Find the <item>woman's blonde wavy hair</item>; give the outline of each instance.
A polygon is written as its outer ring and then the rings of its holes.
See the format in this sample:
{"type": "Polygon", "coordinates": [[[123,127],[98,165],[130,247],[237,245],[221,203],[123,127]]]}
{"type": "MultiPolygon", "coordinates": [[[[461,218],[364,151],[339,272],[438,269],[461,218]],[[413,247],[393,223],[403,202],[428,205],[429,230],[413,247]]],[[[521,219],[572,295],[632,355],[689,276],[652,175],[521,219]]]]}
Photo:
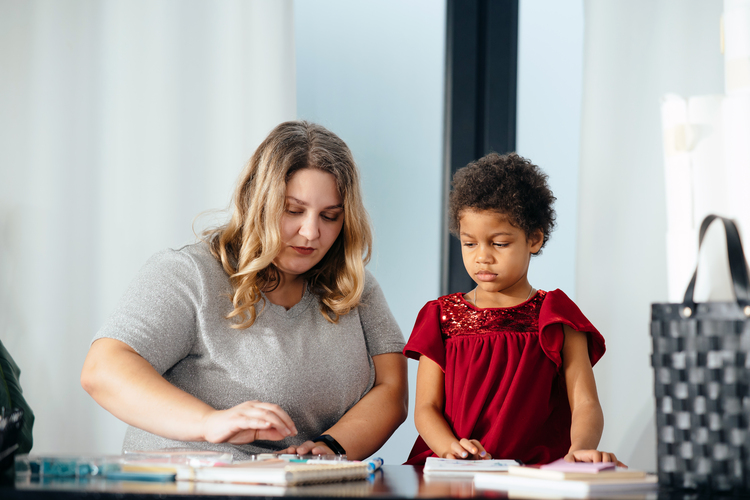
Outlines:
{"type": "Polygon", "coordinates": [[[233,197],[233,211],[230,221],[225,225],[202,233],[213,255],[219,261],[229,276],[233,290],[232,299],[234,310],[226,317],[234,321],[233,328],[242,329],[250,327],[257,318],[256,305],[262,298],[261,291],[272,291],[279,283],[279,273],[273,261],[283,248],[280,229],[281,219],[286,206],[286,184],[294,173],[304,168],[314,168],[333,175],[343,201],[344,211],[343,227],[337,239],[320,262],[303,275],[311,291],[319,297],[323,316],[330,322],[335,323],[359,304],[364,289],[365,265],[370,260],[372,240],[369,217],[363,205],[358,171],[350,150],[340,138],[322,126],[304,121],[289,121],[278,125],[257,149],[243,170],[233,197]]]}

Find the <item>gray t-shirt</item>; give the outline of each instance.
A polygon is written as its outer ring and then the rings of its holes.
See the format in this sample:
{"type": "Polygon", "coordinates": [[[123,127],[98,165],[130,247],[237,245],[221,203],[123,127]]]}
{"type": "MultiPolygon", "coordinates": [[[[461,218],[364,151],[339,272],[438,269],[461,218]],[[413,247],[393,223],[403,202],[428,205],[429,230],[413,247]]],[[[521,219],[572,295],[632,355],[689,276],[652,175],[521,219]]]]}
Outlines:
{"type": "Polygon", "coordinates": [[[290,415],[299,432],[297,436],[279,441],[259,441],[246,445],[237,445],[173,441],[129,426],[122,449],[128,451],[177,447],[187,447],[230,452],[239,460],[249,454],[279,450],[317,436],[333,425],[372,388],[375,376],[372,356],[402,351],[404,344],[403,336],[374,277],[367,271],[364,292],[359,306],[333,324],[327,321],[320,312],[318,297],[307,290],[299,303],[289,309],[262,300],[256,307],[259,313],[254,324],[246,330],[233,329],[226,317],[233,309],[230,297],[232,290],[228,276],[203,242],[181,248],[159,252],[147,262],[128,289],[117,308],[93,339],[112,338],[128,344],[171,383],[217,409],[226,409],[252,399],[278,404],[290,415]]]}

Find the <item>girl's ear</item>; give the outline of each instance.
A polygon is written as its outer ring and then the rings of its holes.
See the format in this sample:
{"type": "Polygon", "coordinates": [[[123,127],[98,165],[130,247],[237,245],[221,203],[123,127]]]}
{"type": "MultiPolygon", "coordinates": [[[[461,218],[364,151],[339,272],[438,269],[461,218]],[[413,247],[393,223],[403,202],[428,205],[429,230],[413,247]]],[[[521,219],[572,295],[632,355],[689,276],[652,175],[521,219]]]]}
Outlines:
{"type": "Polygon", "coordinates": [[[531,254],[537,254],[540,250],[544,240],[544,232],[540,229],[538,229],[532,233],[528,239],[530,247],[531,254]]]}

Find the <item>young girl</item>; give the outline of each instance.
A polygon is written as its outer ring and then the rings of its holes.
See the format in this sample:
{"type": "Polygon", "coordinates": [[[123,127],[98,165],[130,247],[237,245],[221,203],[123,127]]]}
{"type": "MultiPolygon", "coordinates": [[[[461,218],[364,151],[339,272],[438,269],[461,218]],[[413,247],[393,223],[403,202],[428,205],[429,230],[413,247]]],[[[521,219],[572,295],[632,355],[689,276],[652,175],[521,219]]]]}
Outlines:
{"type": "Polygon", "coordinates": [[[538,291],[526,280],[530,257],[540,252],[554,226],[553,195],[547,184],[547,176],[535,165],[515,154],[503,155],[492,153],[458,171],[453,178],[453,190],[450,196],[450,230],[460,239],[465,268],[477,285],[471,292],[451,294],[427,303],[420,312],[403,354],[419,360],[415,414],[415,423],[420,434],[406,464],[422,465],[427,457],[483,459],[516,459],[528,464],[547,463],[563,457],[568,461],[617,461],[615,454],[596,451],[603,428],[603,417],[591,368],[605,352],[604,338],[562,291],[538,291]]]}

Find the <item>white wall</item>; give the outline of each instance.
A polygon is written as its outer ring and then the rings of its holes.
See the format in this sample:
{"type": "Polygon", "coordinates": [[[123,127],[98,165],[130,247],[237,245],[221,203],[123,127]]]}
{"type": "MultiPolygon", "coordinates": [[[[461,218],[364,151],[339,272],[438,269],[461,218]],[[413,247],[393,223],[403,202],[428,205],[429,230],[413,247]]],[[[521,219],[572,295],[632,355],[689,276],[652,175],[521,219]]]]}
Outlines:
{"type": "Polygon", "coordinates": [[[666,229],[665,195],[660,108],[661,97],[668,92],[690,95],[723,93],[723,61],[719,48],[719,21],[723,3],[687,0],[609,2],[587,0],[585,4],[585,41],[577,264],[577,301],[607,338],[608,352],[595,371],[606,421],[602,446],[616,452],[630,466],[656,470],[652,370],[650,366],[651,340],[649,330],[651,302],[667,302],[665,233],[666,229]]]}
{"type": "Polygon", "coordinates": [[[242,165],[274,125],[295,115],[291,1],[183,1],[0,0],[0,338],[21,368],[23,392],[35,414],[34,453],[120,453],[125,426],[99,406],[80,388],[80,371],[92,337],[149,255],[166,247],[176,248],[193,241],[192,220],[203,210],[225,208],[242,165]]]}
{"type": "MultiPolygon", "coordinates": [[[[297,64],[297,109],[299,118],[318,122],[335,132],[349,145],[362,172],[365,203],[374,224],[374,255],[369,267],[378,280],[406,339],[421,307],[438,296],[440,279],[440,232],[444,79],[445,2],[430,0],[408,1],[296,0],[295,5],[295,41],[297,64]]],[[[388,464],[403,463],[417,436],[413,421],[413,400],[417,362],[410,361],[410,416],[379,453],[388,464]]]]}
{"type": "Polygon", "coordinates": [[[540,256],[531,260],[529,279],[533,286],[546,290],[563,289],[574,301],[576,293],[576,266],[579,156],[583,53],[583,0],[520,0],[519,5],[519,27],[517,113],[517,152],[541,167],[549,176],[549,184],[556,197],[557,226],[540,256]]]}

